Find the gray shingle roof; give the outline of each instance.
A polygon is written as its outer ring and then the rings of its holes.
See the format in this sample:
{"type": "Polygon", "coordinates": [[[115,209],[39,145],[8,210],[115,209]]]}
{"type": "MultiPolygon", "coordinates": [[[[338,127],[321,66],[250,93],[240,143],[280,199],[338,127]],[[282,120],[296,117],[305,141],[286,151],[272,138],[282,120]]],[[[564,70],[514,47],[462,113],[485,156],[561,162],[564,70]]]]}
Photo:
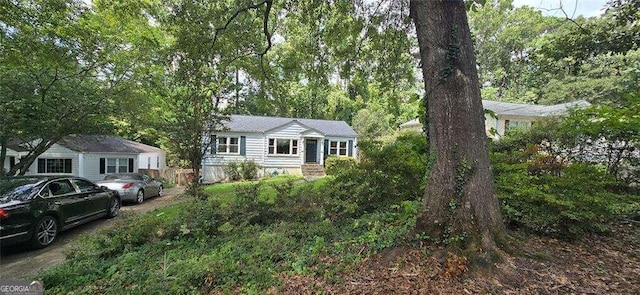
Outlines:
{"type": "Polygon", "coordinates": [[[315,119],[286,118],[280,117],[252,116],[244,115],[231,115],[230,120],[225,125],[231,132],[256,133],[254,132],[263,133],[273,129],[290,123],[296,121],[303,125],[316,130],[322,133],[326,136],[356,137],[357,133],[344,121],[325,120],[315,119]]]}
{"type": "Polygon", "coordinates": [[[57,143],[74,151],[83,152],[110,153],[132,153],[160,152],[164,151],[158,148],[140,143],[115,136],[107,135],[68,135],[57,143]]]}
{"type": "Polygon", "coordinates": [[[502,102],[487,100],[482,101],[484,108],[492,111],[498,115],[528,116],[533,117],[541,117],[563,115],[573,108],[585,108],[591,105],[591,104],[585,101],[581,100],[573,102],[554,105],[539,105],[525,104],[502,102]]]}

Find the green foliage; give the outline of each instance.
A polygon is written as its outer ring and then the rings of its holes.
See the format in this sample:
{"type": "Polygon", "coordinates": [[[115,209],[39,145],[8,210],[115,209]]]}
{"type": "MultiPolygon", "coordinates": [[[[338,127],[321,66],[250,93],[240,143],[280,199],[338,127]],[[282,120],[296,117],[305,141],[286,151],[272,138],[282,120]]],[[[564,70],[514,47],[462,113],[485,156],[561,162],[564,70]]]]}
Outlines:
{"type": "Polygon", "coordinates": [[[360,140],[373,140],[385,135],[390,134],[392,129],[389,123],[390,115],[380,109],[370,108],[365,108],[359,110],[353,118],[352,125],[355,130],[358,134],[360,140]]]}
{"type": "Polygon", "coordinates": [[[169,209],[161,209],[142,216],[130,215],[118,220],[117,226],[88,237],[69,251],[67,262],[44,273],[40,277],[52,293],[172,293],[176,294],[205,293],[263,293],[279,284],[277,274],[285,273],[323,277],[328,280],[339,280],[342,272],[373,253],[403,243],[405,235],[415,224],[420,205],[419,201],[404,201],[371,213],[362,214],[360,219],[344,218],[332,220],[326,214],[336,201],[325,193],[334,182],[323,179],[313,182],[296,183],[289,177],[261,182],[231,184],[239,194],[224,204],[212,198],[205,200],[192,198],[169,209]],[[273,200],[263,199],[264,192],[273,186],[277,187],[277,197],[273,200]]]}
{"type": "Polygon", "coordinates": [[[245,180],[256,180],[258,177],[258,172],[261,167],[253,160],[245,160],[241,162],[236,161],[232,161],[225,165],[223,169],[225,173],[230,181],[245,180]]]}
{"type": "Polygon", "coordinates": [[[514,228],[520,228],[534,233],[550,235],[564,239],[575,239],[587,233],[600,233],[606,231],[606,224],[623,214],[640,210],[638,195],[620,193],[621,184],[612,174],[608,173],[604,165],[570,161],[557,143],[560,138],[566,138],[561,129],[555,128],[549,129],[548,125],[534,127],[530,133],[522,132],[506,136],[493,145],[492,161],[499,195],[502,205],[503,216],[507,224],[514,228]],[[534,144],[541,138],[546,138],[547,144],[534,144]]]}
{"type": "Polygon", "coordinates": [[[226,164],[223,168],[223,170],[229,181],[236,181],[241,179],[240,174],[240,163],[238,162],[233,161],[226,164]]]}
{"type": "Polygon", "coordinates": [[[370,212],[378,208],[385,208],[392,204],[396,204],[402,201],[418,200],[422,197],[426,172],[426,156],[427,144],[424,136],[418,133],[408,133],[400,135],[394,142],[386,144],[378,142],[359,142],[359,146],[362,157],[361,161],[351,169],[338,169],[332,184],[326,193],[336,200],[340,200],[341,204],[336,206],[345,214],[351,214],[357,212],[370,212]]]}
{"type": "Polygon", "coordinates": [[[325,161],[325,173],[328,175],[336,175],[354,167],[357,164],[354,158],[350,157],[330,156],[325,161]]]}

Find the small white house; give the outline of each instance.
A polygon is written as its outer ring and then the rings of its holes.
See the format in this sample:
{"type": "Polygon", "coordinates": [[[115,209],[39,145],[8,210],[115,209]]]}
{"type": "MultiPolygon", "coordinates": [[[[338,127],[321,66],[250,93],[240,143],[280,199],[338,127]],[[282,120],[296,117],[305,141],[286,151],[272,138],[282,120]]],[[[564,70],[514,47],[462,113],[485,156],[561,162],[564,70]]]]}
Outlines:
{"type": "MultiPolygon", "coordinates": [[[[106,174],[126,172],[138,172],[138,169],[160,169],[165,168],[166,154],[163,150],[119,137],[107,135],[68,135],[59,141],[39,156],[29,168],[25,175],[72,175],[86,178],[94,181],[103,180],[106,174]]],[[[18,152],[15,162],[23,153],[18,152]]]]}
{"type": "Polygon", "coordinates": [[[3,164],[3,169],[4,167],[5,171],[9,171],[11,167],[13,167],[18,159],[19,159],[21,154],[17,151],[8,147],[7,146],[6,152],[6,156],[5,160],[3,164]]]}
{"type": "MultiPolygon", "coordinates": [[[[538,105],[502,102],[487,100],[482,100],[483,108],[491,112],[485,113],[485,127],[487,135],[492,138],[497,139],[504,136],[505,132],[511,128],[530,128],[534,122],[549,117],[566,115],[568,111],[574,108],[585,108],[590,106],[591,104],[583,100],[567,103],[552,105],[538,105]]],[[[411,130],[422,131],[422,125],[417,118],[398,126],[402,130],[411,130]]]]}
{"type": "Polygon", "coordinates": [[[310,170],[322,169],[325,159],[329,156],[357,157],[357,133],[344,121],[256,116],[232,115],[229,121],[224,124],[226,131],[216,132],[208,137],[209,144],[203,162],[202,172],[204,181],[212,182],[225,179],[224,167],[231,162],[240,162],[246,160],[253,160],[262,167],[261,174],[284,173],[306,175],[305,171],[310,170]]]}

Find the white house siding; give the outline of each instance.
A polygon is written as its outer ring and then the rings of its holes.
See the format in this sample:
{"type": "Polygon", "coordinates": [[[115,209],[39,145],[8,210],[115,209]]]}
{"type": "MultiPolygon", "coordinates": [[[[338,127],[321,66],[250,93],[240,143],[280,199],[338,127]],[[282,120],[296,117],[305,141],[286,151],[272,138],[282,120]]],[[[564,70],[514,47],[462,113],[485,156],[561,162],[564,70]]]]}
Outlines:
{"type": "Polygon", "coordinates": [[[539,117],[519,116],[503,115],[499,115],[497,119],[489,115],[485,115],[486,120],[485,122],[485,126],[487,133],[487,135],[491,136],[490,132],[492,128],[497,132],[497,136],[492,136],[492,138],[498,138],[504,136],[506,129],[505,129],[507,119],[511,122],[524,122],[528,123],[528,127],[531,127],[532,122],[542,119],[539,117]]]}
{"type": "MultiPolygon", "coordinates": [[[[324,140],[335,141],[346,141],[347,143],[351,140],[353,141],[352,152],[352,157],[357,159],[358,151],[358,143],[357,138],[349,137],[325,137],[322,144],[322,148],[323,158],[324,156],[324,148],[325,150],[324,144],[324,140]]],[[[324,162],[324,159],[322,159],[322,162],[324,162]]],[[[348,149],[347,152],[348,154],[348,149]]]]}
{"type": "MultiPolygon", "coordinates": [[[[265,138],[263,134],[259,133],[218,133],[215,137],[236,137],[240,138],[244,135],[246,142],[246,155],[244,156],[237,154],[214,154],[209,151],[203,159],[203,168],[201,172],[204,180],[207,181],[218,181],[226,178],[223,168],[226,165],[231,162],[238,162],[246,160],[252,160],[262,166],[264,162],[264,146],[265,138]]],[[[213,145],[212,149],[216,147],[213,145]]]]}
{"type": "MultiPolygon", "coordinates": [[[[38,159],[71,159],[72,163],[72,171],[70,175],[79,175],[80,171],[79,157],[79,153],[75,151],[66,148],[58,144],[54,144],[45,152],[40,155],[32,164],[29,168],[25,175],[49,175],[46,173],[38,173],[38,159]]],[[[52,175],[59,175],[64,173],[52,173],[52,175]]]]}
{"type": "Polygon", "coordinates": [[[13,157],[16,164],[18,162],[21,154],[11,149],[7,148],[6,152],[6,156],[3,168],[7,171],[10,169],[11,157],[13,157]]]}
{"type": "Polygon", "coordinates": [[[135,167],[138,167],[138,154],[134,154],[130,153],[129,154],[111,153],[82,153],[82,160],[84,168],[81,174],[76,174],[79,176],[84,177],[90,180],[95,181],[103,180],[107,173],[100,173],[100,159],[103,158],[107,159],[112,158],[127,158],[125,159],[133,158],[134,160],[134,171],[138,172],[135,167]]]}
{"type": "Polygon", "coordinates": [[[309,130],[309,128],[304,126],[297,122],[292,122],[290,123],[275,129],[265,134],[264,146],[262,150],[265,156],[265,159],[263,165],[266,170],[283,169],[295,174],[302,174],[299,168],[303,164],[304,146],[304,141],[301,135],[309,130]],[[294,139],[298,140],[298,155],[268,155],[268,138],[279,139],[294,139]],[[286,169],[288,168],[296,168],[294,169],[286,169]]]}
{"type": "Polygon", "coordinates": [[[166,166],[166,153],[160,152],[150,152],[144,153],[139,154],[138,159],[138,164],[137,169],[164,169],[166,166]]]}

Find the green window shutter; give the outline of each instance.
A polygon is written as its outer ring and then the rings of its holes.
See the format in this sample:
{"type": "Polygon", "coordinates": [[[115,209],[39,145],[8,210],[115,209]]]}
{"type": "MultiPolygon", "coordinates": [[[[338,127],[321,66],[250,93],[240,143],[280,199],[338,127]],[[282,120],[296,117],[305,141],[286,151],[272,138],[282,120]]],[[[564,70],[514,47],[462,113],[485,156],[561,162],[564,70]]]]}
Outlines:
{"type": "Polygon", "coordinates": [[[329,141],[330,140],[326,139],[324,141],[324,159],[326,160],[327,156],[328,158],[329,152],[329,141]]]}
{"type": "Polygon", "coordinates": [[[246,136],[241,136],[240,139],[240,155],[242,156],[246,156],[246,136]]]}
{"type": "Polygon", "coordinates": [[[348,143],[348,156],[351,157],[353,156],[353,140],[349,140],[348,143]]]}

